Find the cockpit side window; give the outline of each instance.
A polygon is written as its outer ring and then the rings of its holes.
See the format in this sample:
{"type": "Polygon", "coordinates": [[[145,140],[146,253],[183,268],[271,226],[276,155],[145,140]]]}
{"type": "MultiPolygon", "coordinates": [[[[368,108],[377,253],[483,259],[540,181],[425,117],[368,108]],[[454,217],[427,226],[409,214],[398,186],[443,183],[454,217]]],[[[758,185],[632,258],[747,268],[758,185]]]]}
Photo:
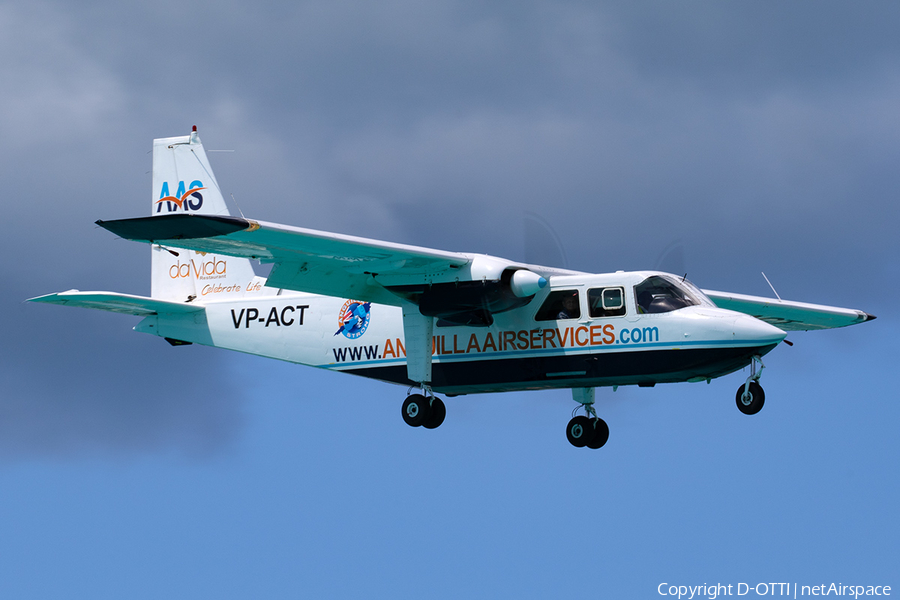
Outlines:
{"type": "Polygon", "coordinates": [[[599,318],[619,316],[624,316],[626,313],[624,288],[620,287],[610,287],[606,288],[596,288],[588,290],[588,297],[589,313],[592,318],[599,318]]]}
{"type": "Polygon", "coordinates": [[[687,288],[679,286],[674,282],[660,276],[651,276],[639,284],[634,289],[638,312],[644,314],[649,314],[669,312],[682,308],[702,304],[699,300],[693,297],[687,288]]]}
{"type": "Polygon", "coordinates": [[[550,292],[535,316],[535,320],[540,321],[572,319],[580,318],[580,306],[578,290],[559,290],[550,292]]]}

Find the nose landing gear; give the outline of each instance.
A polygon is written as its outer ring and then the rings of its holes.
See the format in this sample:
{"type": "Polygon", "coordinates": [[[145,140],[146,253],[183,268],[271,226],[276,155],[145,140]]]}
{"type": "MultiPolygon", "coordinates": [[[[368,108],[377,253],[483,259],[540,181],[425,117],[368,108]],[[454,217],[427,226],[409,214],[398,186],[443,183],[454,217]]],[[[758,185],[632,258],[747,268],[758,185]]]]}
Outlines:
{"type": "Polygon", "coordinates": [[[736,394],[736,404],[738,409],[744,414],[749,415],[753,415],[757,413],[763,408],[765,400],[765,394],[763,389],[759,383],[762,371],[765,367],[759,356],[754,356],[751,363],[751,373],[744,384],[739,387],[736,394]],[[759,362],[760,368],[758,372],[756,370],[756,363],[759,362]]]}

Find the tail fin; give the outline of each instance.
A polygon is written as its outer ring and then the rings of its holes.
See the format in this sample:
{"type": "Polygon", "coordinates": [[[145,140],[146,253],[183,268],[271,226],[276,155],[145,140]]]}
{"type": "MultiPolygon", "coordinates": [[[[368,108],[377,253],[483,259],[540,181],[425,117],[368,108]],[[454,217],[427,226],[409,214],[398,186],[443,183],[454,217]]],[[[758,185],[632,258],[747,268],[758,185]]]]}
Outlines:
{"type": "MultiPolygon", "coordinates": [[[[207,158],[195,126],[189,136],[154,139],[153,147],[152,196],[151,216],[179,213],[215,215],[230,215],[207,158]]],[[[181,302],[222,297],[237,297],[243,294],[253,282],[255,275],[249,260],[152,245],[151,297],[181,302]]]]}

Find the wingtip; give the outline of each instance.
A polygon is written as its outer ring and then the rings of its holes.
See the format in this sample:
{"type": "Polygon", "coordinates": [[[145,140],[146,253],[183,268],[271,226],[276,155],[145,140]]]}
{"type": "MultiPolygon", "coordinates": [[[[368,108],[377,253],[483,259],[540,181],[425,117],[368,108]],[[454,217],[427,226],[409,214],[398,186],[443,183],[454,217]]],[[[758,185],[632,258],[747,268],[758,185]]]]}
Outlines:
{"type": "Polygon", "coordinates": [[[59,294],[53,293],[55,294],[48,294],[36,297],[26,299],[25,302],[50,303],[54,303],[53,301],[58,298],[59,294]]]}
{"type": "Polygon", "coordinates": [[[80,291],[76,289],[72,289],[64,292],[59,292],[48,294],[43,295],[36,297],[26,299],[25,302],[35,302],[54,303],[58,303],[61,298],[67,294],[76,293],[80,291]]]}
{"type": "Polygon", "coordinates": [[[122,238],[134,241],[151,242],[158,240],[167,240],[190,239],[219,236],[245,230],[252,231],[260,227],[258,223],[243,218],[219,215],[198,215],[183,213],[107,221],[97,220],[96,224],[122,238]]]}

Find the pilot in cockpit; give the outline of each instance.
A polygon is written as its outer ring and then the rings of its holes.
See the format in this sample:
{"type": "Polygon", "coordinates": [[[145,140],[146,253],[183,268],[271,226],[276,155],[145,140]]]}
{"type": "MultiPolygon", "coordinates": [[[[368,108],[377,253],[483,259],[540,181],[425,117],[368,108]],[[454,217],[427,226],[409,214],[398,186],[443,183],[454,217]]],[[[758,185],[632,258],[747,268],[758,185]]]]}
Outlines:
{"type": "Polygon", "coordinates": [[[571,295],[565,296],[562,300],[562,306],[557,316],[558,320],[577,318],[580,317],[580,312],[577,292],[573,292],[571,295]]]}

